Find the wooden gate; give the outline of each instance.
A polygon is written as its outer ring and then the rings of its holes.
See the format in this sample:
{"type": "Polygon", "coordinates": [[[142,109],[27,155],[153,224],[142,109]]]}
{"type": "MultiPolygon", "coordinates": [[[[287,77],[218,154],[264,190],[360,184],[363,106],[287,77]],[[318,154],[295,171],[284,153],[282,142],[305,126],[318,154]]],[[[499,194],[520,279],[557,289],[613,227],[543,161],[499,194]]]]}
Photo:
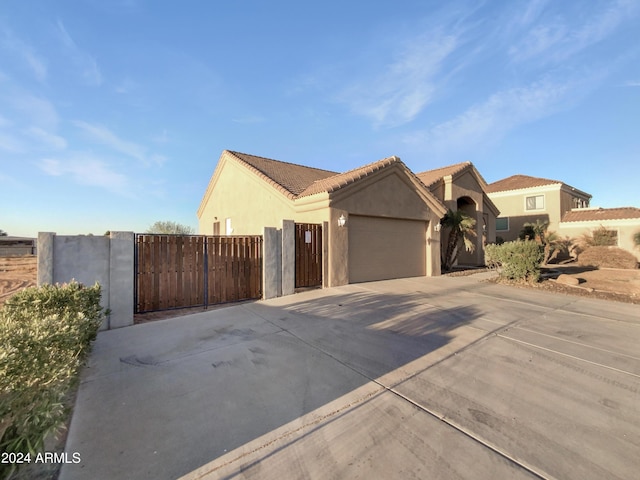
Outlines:
{"type": "Polygon", "coordinates": [[[295,288],[322,285],[322,226],[319,224],[299,224],[295,223],[295,288]]]}
{"type": "Polygon", "coordinates": [[[262,297],[262,236],[197,236],[140,234],[136,237],[135,274],[135,312],[138,313],[223,303],[262,297]]]}

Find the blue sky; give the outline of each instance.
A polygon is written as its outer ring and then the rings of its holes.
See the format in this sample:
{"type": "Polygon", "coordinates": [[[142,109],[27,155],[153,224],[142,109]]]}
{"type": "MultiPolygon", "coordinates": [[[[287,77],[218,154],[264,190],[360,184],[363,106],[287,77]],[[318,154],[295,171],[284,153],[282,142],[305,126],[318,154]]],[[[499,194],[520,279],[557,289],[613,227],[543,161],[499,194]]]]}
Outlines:
{"type": "Polygon", "coordinates": [[[602,1],[408,1],[386,2],[215,1],[89,0],[82,1],[1,0],[0,11],[0,228],[12,235],[35,236],[39,230],[67,234],[102,234],[107,230],[144,231],[157,220],[171,220],[197,228],[196,210],[222,150],[228,149],[341,172],[397,154],[415,173],[467,160],[473,162],[489,183],[517,173],[561,180],[593,195],[593,207],[640,206],[640,0],[602,1]]]}

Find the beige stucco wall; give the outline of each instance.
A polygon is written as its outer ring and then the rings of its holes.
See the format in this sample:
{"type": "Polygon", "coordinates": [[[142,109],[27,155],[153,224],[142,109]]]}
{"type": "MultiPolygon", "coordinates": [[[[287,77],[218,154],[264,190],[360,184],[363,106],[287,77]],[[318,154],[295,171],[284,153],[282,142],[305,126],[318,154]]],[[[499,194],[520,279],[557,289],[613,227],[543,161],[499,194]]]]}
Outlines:
{"type": "Polygon", "coordinates": [[[509,217],[509,231],[497,231],[496,235],[501,237],[506,241],[516,240],[520,233],[525,223],[534,223],[538,220],[549,222],[548,230],[552,232],[558,232],[562,216],[573,208],[573,198],[577,197],[589,202],[590,196],[561,184],[555,184],[546,186],[519,190],[510,192],[497,192],[488,195],[501,212],[499,217],[509,217]],[[529,211],[525,209],[527,196],[544,195],[544,209],[529,211]]]}
{"type": "Polygon", "coordinates": [[[524,189],[511,192],[501,192],[489,194],[490,198],[500,211],[500,218],[509,217],[509,231],[496,231],[496,235],[507,241],[517,240],[520,233],[523,228],[525,223],[535,223],[537,220],[550,222],[549,231],[557,231],[559,222],[561,217],[561,205],[560,184],[543,187],[532,189],[524,189]],[[526,211],[526,197],[537,195],[544,195],[544,208],[539,210],[526,211]]]}
{"type": "Polygon", "coordinates": [[[582,235],[590,233],[602,227],[617,231],[618,237],[618,247],[628,251],[634,255],[640,262],[640,248],[635,245],[633,239],[634,234],[640,231],[640,219],[627,219],[623,220],[611,220],[561,223],[557,233],[563,237],[567,236],[570,238],[580,238],[582,235]]]}
{"type": "Polygon", "coordinates": [[[223,156],[212,181],[215,182],[209,198],[199,214],[199,234],[213,234],[213,225],[215,221],[220,221],[220,234],[229,234],[225,230],[225,219],[230,217],[234,235],[256,235],[263,234],[263,227],[280,227],[282,219],[294,218],[294,210],[290,201],[274,188],[258,177],[243,166],[233,161],[227,161],[223,156]],[[223,168],[224,173],[220,174],[223,168]]]}

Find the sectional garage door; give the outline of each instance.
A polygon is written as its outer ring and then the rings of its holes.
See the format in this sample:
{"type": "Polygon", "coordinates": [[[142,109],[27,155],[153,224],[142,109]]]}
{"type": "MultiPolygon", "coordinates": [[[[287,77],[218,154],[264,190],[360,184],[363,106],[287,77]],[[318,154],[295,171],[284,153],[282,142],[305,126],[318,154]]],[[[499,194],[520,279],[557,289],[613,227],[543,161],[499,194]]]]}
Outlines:
{"type": "Polygon", "coordinates": [[[421,221],[350,215],[348,220],[349,242],[348,258],[349,264],[349,283],[426,275],[426,222],[421,221]]]}

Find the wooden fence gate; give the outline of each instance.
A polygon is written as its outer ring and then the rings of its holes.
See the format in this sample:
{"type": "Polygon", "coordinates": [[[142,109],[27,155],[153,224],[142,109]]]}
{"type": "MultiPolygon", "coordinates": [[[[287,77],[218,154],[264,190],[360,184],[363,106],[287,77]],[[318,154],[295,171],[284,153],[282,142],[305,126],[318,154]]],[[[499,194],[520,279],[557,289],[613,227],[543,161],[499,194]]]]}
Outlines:
{"type": "Polygon", "coordinates": [[[322,285],[322,225],[318,224],[301,224],[295,223],[295,288],[303,287],[318,286],[322,285]]]}
{"type": "Polygon", "coordinates": [[[135,269],[135,309],[136,313],[215,304],[261,298],[262,294],[262,236],[199,236],[139,234],[136,236],[135,269]]]}

